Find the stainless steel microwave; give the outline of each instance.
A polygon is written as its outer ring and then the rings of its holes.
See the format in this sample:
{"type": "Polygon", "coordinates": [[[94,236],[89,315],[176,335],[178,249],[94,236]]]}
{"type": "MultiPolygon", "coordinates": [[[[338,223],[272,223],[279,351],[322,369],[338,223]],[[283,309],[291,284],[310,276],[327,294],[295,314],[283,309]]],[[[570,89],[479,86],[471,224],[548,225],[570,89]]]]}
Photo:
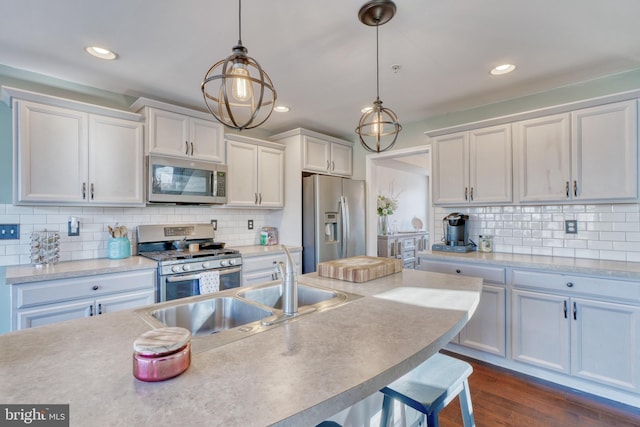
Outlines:
{"type": "Polygon", "coordinates": [[[154,203],[199,204],[223,204],[227,202],[226,191],[227,166],[204,161],[176,158],[152,154],[147,157],[147,202],[154,203]]]}

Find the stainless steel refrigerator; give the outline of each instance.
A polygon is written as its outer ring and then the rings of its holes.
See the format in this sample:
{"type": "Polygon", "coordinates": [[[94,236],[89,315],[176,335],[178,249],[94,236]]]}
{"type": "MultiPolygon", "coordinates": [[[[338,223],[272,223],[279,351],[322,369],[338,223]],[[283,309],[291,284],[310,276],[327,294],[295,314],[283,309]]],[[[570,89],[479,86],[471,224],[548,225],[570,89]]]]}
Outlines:
{"type": "Polygon", "coordinates": [[[360,255],[365,255],[365,190],[364,181],[321,175],[314,175],[303,178],[303,273],[316,272],[317,263],[321,262],[360,255]]]}

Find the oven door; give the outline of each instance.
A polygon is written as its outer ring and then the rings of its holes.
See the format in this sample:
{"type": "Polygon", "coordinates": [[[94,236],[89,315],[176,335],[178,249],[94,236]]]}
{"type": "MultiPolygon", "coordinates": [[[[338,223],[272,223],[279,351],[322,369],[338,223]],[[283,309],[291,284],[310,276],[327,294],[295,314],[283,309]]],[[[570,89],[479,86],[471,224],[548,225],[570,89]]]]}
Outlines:
{"type": "MultiPolygon", "coordinates": [[[[191,296],[200,295],[199,286],[199,282],[202,272],[197,273],[190,273],[162,276],[160,278],[157,298],[158,302],[162,302],[191,296]]],[[[241,286],[241,267],[231,267],[206,271],[215,271],[219,273],[220,286],[220,290],[235,288],[241,286]]]]}

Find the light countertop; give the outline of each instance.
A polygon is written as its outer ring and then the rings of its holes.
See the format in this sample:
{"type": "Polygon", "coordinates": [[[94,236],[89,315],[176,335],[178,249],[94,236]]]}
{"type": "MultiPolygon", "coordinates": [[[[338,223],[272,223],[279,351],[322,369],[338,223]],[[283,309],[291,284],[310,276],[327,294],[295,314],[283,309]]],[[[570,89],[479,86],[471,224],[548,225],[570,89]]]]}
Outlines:
{"type": "MultiPolygon", "coordinates": [[[[266,246],[260,245],[251,245],[249,246],[229,246],[230,248],[239,250],[243,257],[252,257],[257,256],[270,255],[278,253],[284,253],[284,251],[280,245],[270,245],[266,246]]],[[[291,251],[301,251],[303,247],[297,246],[292,246],[286,245],[287,249],[291,251]]]]}
{"type": "Polygon", "coordinates": [[[466,253],[457,253],[438,251],[422,251],[417,254],[418,258],[453,262],[458,261],[471,262],[481,264],[490,264],[508,267],[514,267],[554,271],[561,273],[608,277],[620,279],[640,280],[640,263],[575,258],[503,253],[470,252],[466,253]]]}
{"type": "MultiPolygon", "coordinates": [[[[465,324],[479,302],[482,281],[478,278],[405,270],[400,273],[359,284],[322,278],[314,274],[300,276],[300,282],[334,288],[364,296],[337,307],[303,316],[249,337],[220,347],[193,353],[191,367],[175,379],[154,383],[139,382],[132,375],[132,344],[139,335],[152,328],[133,310],[64,322],[0,335],[0,401],[6,403],[70,403],[71,426],[99,425],[280,426],[311,426],[370,395],[415,367],[445,345],[465,324]]],[[[196,339],[217,339],[212,335],[196,339]]]]}
{"type": "Polygon", "coordinates": [[[68,278],[81,276],[113,273],[147,269],[153,269],[157,268],[157,262],[140,256],[132,256],[127,258],[114,260],[106,258],[102,258],[73,261],[64,261],[56,264],[40,267],[35,267],[31,265],[24,265],[10,266],[6,267],[6,284],[15,284],[39,281],[68,278]]]}

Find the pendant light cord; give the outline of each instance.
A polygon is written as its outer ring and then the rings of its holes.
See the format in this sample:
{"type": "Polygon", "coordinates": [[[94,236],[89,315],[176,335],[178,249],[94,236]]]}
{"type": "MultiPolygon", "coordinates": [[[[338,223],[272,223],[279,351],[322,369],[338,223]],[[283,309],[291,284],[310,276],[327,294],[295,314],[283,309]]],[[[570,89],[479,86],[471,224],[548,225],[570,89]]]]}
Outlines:
{"type": "Polygon", "coordinates": [[[376,75],[377,95],[377,99],[379,99],[379,35],[378,37],[379,29],[379,25],[377,21],[376,23],[376,75]]]}
{"type": "Polygon", "coordinates": [[[242,45],[241,34],[241,26],[242,28],[241,19],[241,0],[238,0],[239,3],[238,12],[239,27],[238,25],[239,32],[239,36],[238,45],[242,45]]]}

